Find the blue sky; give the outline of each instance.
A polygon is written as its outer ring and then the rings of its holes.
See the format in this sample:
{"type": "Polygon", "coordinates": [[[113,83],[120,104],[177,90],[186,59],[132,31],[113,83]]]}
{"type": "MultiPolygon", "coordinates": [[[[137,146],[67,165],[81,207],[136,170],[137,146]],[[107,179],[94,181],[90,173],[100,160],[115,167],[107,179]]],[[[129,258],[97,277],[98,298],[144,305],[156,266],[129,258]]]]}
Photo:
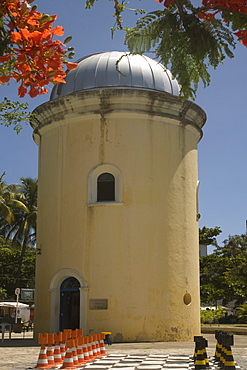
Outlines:
{"type": "MultiPolygon", "coordinates": [[[[238,44],[235,53],[235,58],[226,60],[224,64],[211,73],[211,85],[205,89],[200,85],[195,103],[202,107],[207,115],[207,122],[204,128],[204,135],[198,146],[199,158],[199,172],[200,188],[199,195],[200,227],[205,226],[210,227],[221,226],[222,234],[217,237],[219,244],[230,235],[245,233],[245,225],[247,217],[247,165],[247,147],[246,143],[247,133],[247,85],[246,66],[247,48],[238,44]]],[[[91,10],[84,9],[85,0],[39,0],[34,2],[38,5],[38,10],[50,14],[58,14],[57,24],[64,26],[66,36],[72,35],[73,39],[68,46],[74,46],[76,51],[75,60],[83,56],[97,52],[114,50],[127,51],[124,41],[124,32],[117,31],[112,40],[110,28],[114,25],[113,10],[113,2],[106,0],[99,0],[91,10]]],[[[37,177],[38,148],[32,139],[32,128],[26,125],[18,136],[11,128],[0,127],[0,174],[6,171],[5,181],[10,184],[19,182],[20,177],[37,177]]],[[[161,5],[152,0],[130,0],[130,7],[144,8],[149,11],[161,8],[161,5]]],[[[18,100],[16,83],[8,87],[0,87],[0,100],[6,96],[12,100],[18,100]]],[[[47,94],[33,99],[26,97],[20,101],[28,102],[31,110],[50,99],[47,94]]],[[[125,13],[124,18],[124,26],[133,26],[136,18],[133,13],[125,13]]]]}

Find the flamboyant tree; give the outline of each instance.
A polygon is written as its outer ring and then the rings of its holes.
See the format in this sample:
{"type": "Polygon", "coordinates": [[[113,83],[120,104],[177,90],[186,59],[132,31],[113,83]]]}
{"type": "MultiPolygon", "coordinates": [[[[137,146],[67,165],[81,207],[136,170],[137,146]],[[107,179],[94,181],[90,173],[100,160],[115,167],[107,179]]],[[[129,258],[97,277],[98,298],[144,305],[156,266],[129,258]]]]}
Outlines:
{"type": "MultiPolygon", "coordinates": [[[[238,38],[247,47],[247,4],[246,0],[204,0],[200,3],[193,0],[155,0],[161,4],[160,10],[152,11],[138,19],[135,27],[131,28],[123,28],[126,33],[125,41],[131,53],[140,53],[153,51],[161,62],[170,69],[173,75],[177,79],[181,86],[181,96],[184,98],[190,98],[194,99],[199,82],[202,81],[206,87],[210,82],[210,76],[208,70],[209,65],[215,68],[223,62],[226,56],[232,58],[233,54],[232,50],[235,46],[234,39],[238,38]]],[[[114,15],[116,19],[116,28],[122,29],[122,15],[132,1],[126,1],[112,0],[114,4],[114,15]]],[[[89,8],[98,0],[86,0],[86,7],[89,8]]],[[[140,9],[130,9],[142,14],[144,11],[140,9]]]]}
{"type": "MultiPolygon", "coordinates": [[[[115,28],[122,29],[126,32],[125,41],[131,53],[142,53],[150,51],[155,53],[158,60],[168,67],[181,86],[181,97],[185,99],[190,98],[194,99],[199,82],[203,82],[206,87],[210,82],[209,67],[217,68],[228,57],[232,58],[235,45],[235,39],[239,39],[243,45],[247,46],[247,5],[246,0],[202,0],[202,4],[194,0],[152,0],[160,3],[160,9],[145,14],[145,9],[129,9],[143,15],[137,20],[135,28],[122,27],[122,15],[132,1],[125,0],[109,0],[113,2],[116,24],[115,28]]],[[[64,32],[61,26],[53,27],[57,16],[44,14],[38,11],[36,5],[30,5],[35,0],[0,0],[0,83],[6,83],[13,79],[19,84],[18,91],[19,96],[23,97],[27,93],[32,97],[48,92],[46,86],[50,83],[56,84],[64,81],[66,74],[63,68],[71,69],[76,68],[76,63],[70,63],[67,59],[73,57],[73,48],[66,49],[65,43],[69,41],[67,37],[63,44],[60,40],[53,39],[57,36],[62,36],[64,32]]],[[[1,107],[0,124],[8,125],[16,111],[22,109],[17,102],[12,106],[4,102],[1,107]]],[[[90,8],[97,0],[85,0],[86,8],[90,8]]],[[[21,120],[20,116],[17,123],[21,120]]]]}
{"type": "Polygon", "coordinates": [[[68,62],[67,58],[73,57],[73,53],[70,48],[65,50],[65,43],[69,41],[68,37],[63,43],[59,40],[54,39],[55,36],[61,36],[65,33],[61,26],[52,27],[57,17],[56,15],[49,15],[38,12],[36,5],[31,6],[32,0],[0,0],[0,83],[6,83],[13,79],[19,83],[18,91],[19,97],[24,97],[27,93],[32,97],[49,92],[45,88],[50,82],[55,84],[65,81],[66,74],[63,68],[65,64],[68,69],[75,69],[77,64],[68,62]]]}

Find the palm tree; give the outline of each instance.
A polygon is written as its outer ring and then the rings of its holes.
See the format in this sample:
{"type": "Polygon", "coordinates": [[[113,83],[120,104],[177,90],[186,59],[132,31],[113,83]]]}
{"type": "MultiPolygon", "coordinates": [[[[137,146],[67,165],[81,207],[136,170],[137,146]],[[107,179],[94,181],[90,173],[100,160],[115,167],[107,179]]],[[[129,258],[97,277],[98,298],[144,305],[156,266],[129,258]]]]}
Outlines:
{"type": "Polygon", "coordinates": [[[8,185],[3,179],[4,175],[5,177],[5,172],[3,172],[3,173],[0,177],[0,219],[1,225],[5,220],[5,222],[10,223],[14,220],[14,216],[10,207],[8,204],[10,204],[10,200],[15,196],[15,194],[18,190],[19,186],[15,184],[11,185],[8,185]]]}
{"type": "Polygon", "coordinates": [[[25,252],[28,245],[35,245],[36,241],[36,231],[37,209],[37,180],[30,178],[20,178],[21,185],[13,187],[9,186],[6,192],[2,196],[3,201],[0,210],[0,235],[1,235],[8,239],[12,239],[12,242],[21,245],[21,252],[19,257],[17,273],[17,281],[21,274],[21,269],[25,252]],[[8,216],[6,211],[7,207],[9,211],[8,216]],[[13,192],[9,191],[11,190],[16,190],[13,192]]]}

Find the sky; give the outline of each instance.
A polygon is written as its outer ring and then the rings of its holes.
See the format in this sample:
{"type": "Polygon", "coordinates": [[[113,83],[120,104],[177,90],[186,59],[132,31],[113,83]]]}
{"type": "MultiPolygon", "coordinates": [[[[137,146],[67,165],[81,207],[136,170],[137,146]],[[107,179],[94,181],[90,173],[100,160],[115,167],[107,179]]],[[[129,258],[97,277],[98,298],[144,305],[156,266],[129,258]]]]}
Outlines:
{"type": "MultiPolygon", "coordinates": [[[[206,88],[200,85],[195,102],[207,113],[207,121],[203,129],[203,137],[198,146],[198,166],[200,186],[199,191],[199,211],[201,215],[199,226],[213,227],[219,226],[223,232],[216,238],[220,245],[230,235],[246,233],[247,207],[247,167],[245,163],[247,159],[247,80],[246,67],[247,49],[238,42],[234,58],[225,60],[224,64],[211,72],[211,85],[206,88]]],[[[74,46],[76,51],[75,60],[90,54],[107,51],[128,51],[124,41],[124,32],[116,31],[112,39],[111,29],[115,21],[113,17],[113,2],[106,0],[96,1],[95,6],[89,10],[84,8],[86,0],[37,0],[33,3],[38,4],[38,10],[45,13],[58,15],[57,25],[63,26],[65,30],[65,35],[61,40],[68,36],[74,37],[68,46],[74,46]]],[[[19,183],[21,177],[28,177],[37,178],[38,158],[38,149],[32,138],[32,130],[29,125],[25,125],[19,136],[11,127],[0,126],[0,175],[5,172],[4,180],[9,184],[14,183],[19,183]]],[[[13,83],[9,86],[0,86],[0,98],[1,102],[5,96],[14,101],[28,102],[30,111],[49,100],[50,93],[32,99],[28,97],[19,99],[17,93],[17,84],[13,83]]],[[[135,8],[143,8],[149,11],[163,8],[154,0],[130,0],[130,7],[135,8]]],[[[136,18],[134,12],[125,12],[124,17],[124,26],[134,26],[136,18]]],[[[52,86],[48,86],[51,92],[52,86]]]]}

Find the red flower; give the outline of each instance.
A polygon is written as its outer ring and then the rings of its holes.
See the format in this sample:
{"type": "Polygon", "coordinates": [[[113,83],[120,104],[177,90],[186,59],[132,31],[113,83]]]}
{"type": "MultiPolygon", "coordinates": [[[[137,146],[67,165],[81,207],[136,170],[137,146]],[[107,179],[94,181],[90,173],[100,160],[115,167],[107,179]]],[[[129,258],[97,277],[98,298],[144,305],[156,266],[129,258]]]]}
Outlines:
{"type": "Polygon", "coordinates": [[[27,89],[23,86],[21,85],[18,89],[18,94],[20,97],[24,97],[26,95],[27,91],[27,89]]]}
{"type": "Polygon", "coordinates": [[[47,20],[44,20],[43,14],[31,8],[29,4],[29,0],[2,0],[0,4],[1,19],[4,19],[4,26],[10,30],[11,34],[11,42],[13,43],[12,52],[0,57],[0,63],[6,63],[6,68],[11,70],[9,76],[1,76],[0,83],[7,82],[12,78],[21,85],[18,89],[19,96],[22,97],[27,93],[32,97],[49,92],[44,86],[51,82],[55,84],[61,82],[65,82],[64,78],[66,77],[63,67],[70,69],[76,68],[77,63],[69,63],[66,59],[66,52],[63,48],[64,45],[58,40],[53,40],[54,35],[61,36],[65,33],[63,27],[57,26],[53,28],[53,24],[58,16],[55,15],[47,16],[47,20]]]}
{"type": "Polygon", "coordinates": [[[66,65],[69,70],[72,70],[76,68],[78,64],[76,63],[68,62],[66,65]]]}
{"type": "Polygon", "coordinates": [[[11,56],[12,55],[14,54],[6,54],[8,55],[0,56],[0,63],[3,63],[10,60],[11,56]]]}
{"type": "Polygon", "coordinates": [[[10,78],[10,76],[0,76],[0,85],[1,83],[5,83],[9,82],[10,78]]]}

